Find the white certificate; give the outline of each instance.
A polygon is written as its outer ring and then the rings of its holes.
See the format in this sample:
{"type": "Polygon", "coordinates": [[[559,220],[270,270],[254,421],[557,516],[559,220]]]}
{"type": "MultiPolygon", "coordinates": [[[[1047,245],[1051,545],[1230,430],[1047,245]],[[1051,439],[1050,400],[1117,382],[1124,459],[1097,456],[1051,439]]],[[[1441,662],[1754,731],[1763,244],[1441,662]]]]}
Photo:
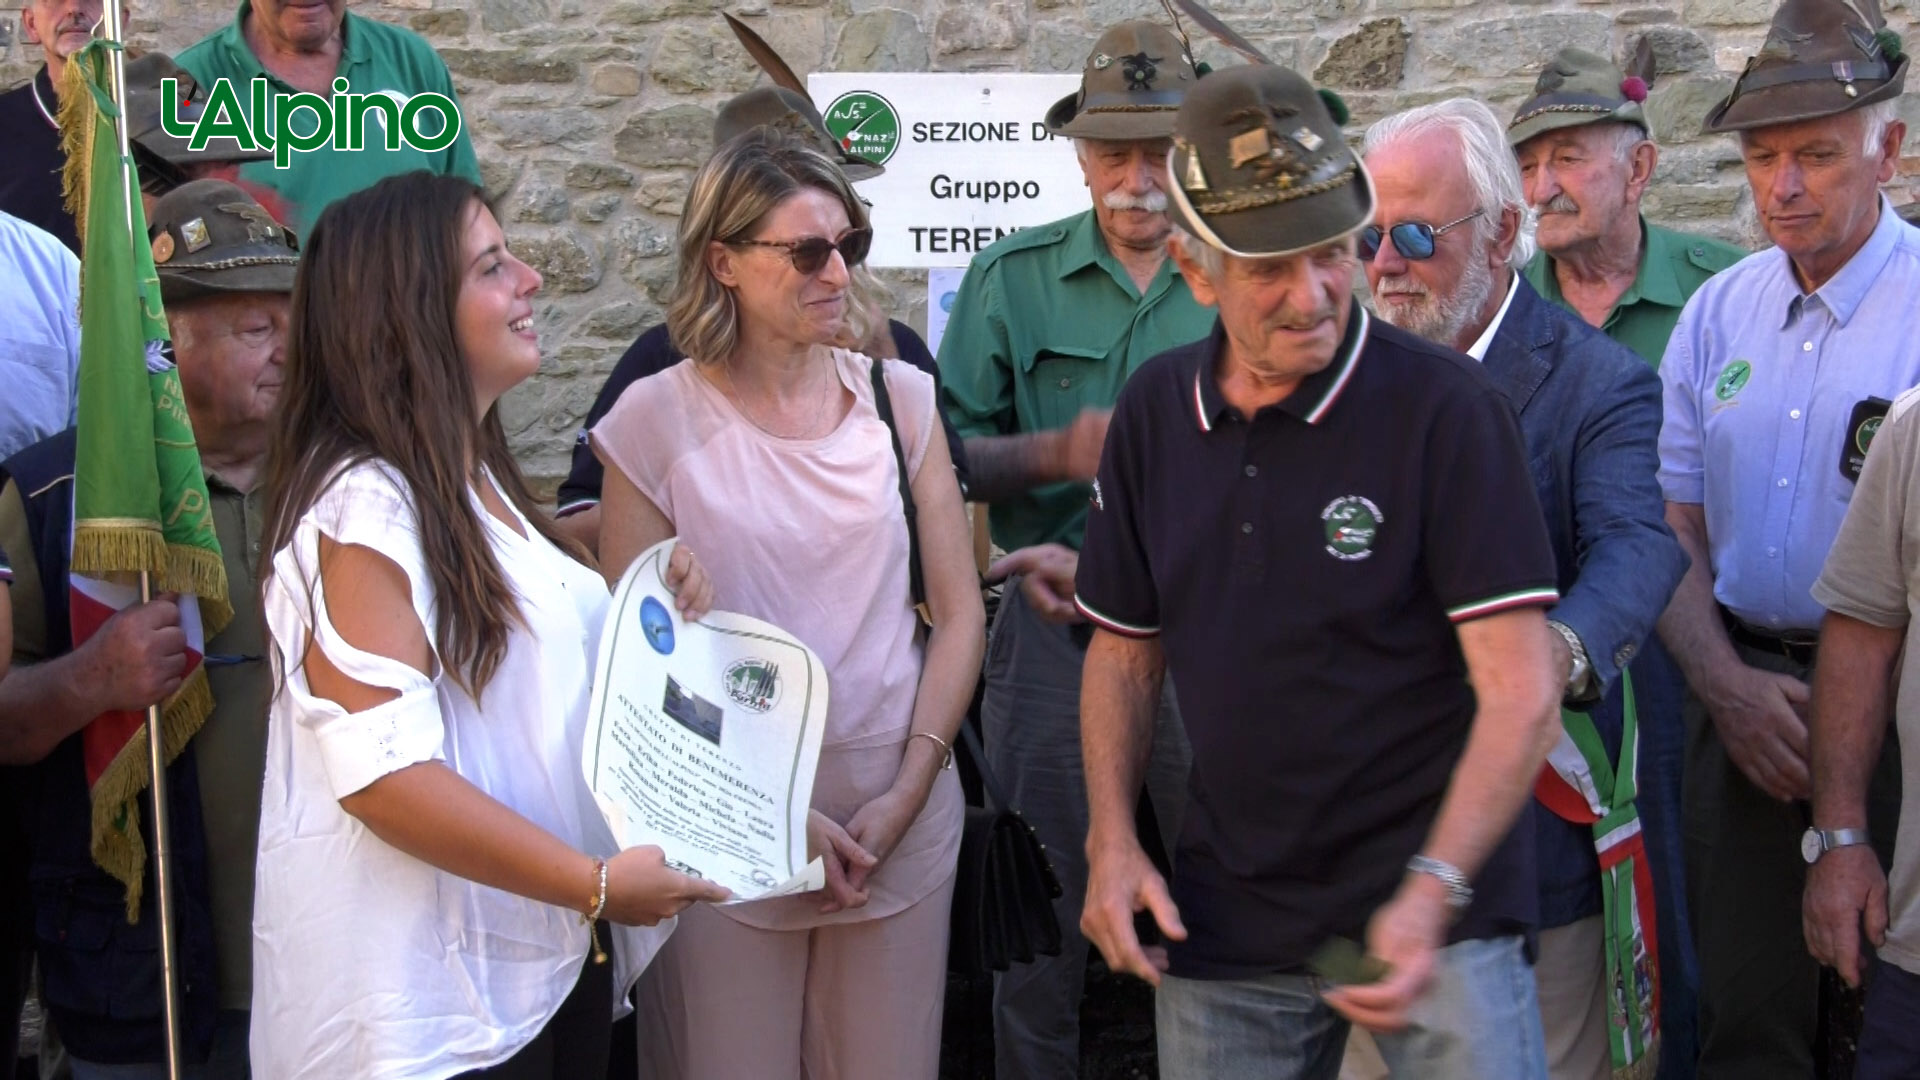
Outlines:
{"type": "Polygon", "coordinates": [[[814,652],[775,625],[741,615],[712,610],[697,622],[684,622],[664,581],[673,539],[642,552],[617,585],[602,633],[584,748],[584,775],[621,848],[656,844],[672,867],[730,888],[736,902],[824,888],[824,865],[807,857],[806,822],[827,713],[828,687],[824,669],[814,652]]]}

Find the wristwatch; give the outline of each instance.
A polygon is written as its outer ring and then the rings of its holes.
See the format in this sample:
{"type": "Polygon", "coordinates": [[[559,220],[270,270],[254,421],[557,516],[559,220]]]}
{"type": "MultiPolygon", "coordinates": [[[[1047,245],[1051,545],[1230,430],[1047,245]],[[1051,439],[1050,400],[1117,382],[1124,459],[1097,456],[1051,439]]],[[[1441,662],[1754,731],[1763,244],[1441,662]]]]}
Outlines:
{"type": "Polygon", "coordinates": [[[1474,892],[1465,874],[1456,867],[1444,861],[1416,853],[1408,862],[1407,870],[1412,873],[1429,875],[1439,880],[1447,890],[1446,904],[1456,915],[1464,910],[1471,904],[1474,892]]]}
{"type": "Polygon", "coordinates": [[[1832,830],[1808,828],[1801,838],[1801,854],[1807,865],[1813,865],[1827,852],[1843,847],[1870,844],[1869,832],[1864,828],[1852,828],[1832,830]]]}
{"type": "Polygon", "coordinates": [[[1557,621],[1549,620],[1547,625],[1561,635],[1571,651],[1571,665],[1569,675],[1564,691],[1564,697],[1577,698],[1586,691],[1591,675],[1591,665],[1581,639],[1569,626],[1557,621]]]}

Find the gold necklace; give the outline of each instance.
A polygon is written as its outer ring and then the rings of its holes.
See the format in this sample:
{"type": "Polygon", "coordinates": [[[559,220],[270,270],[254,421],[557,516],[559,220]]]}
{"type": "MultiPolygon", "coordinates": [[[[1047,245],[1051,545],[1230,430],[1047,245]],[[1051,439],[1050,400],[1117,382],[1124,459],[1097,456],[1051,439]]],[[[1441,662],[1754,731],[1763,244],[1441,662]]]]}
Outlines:
{"type": "Polygon", "coordinates": [[[754,417],[744,396],[738,390],[731,373],[731,357],[723,363],[722,370],[727,382],[729,391],[741,415],[754,427],[772,438],[790,441],[798,441],[819,437],[813,434],[821,425],[822,418],[826,411],[826,402],[837,396],[837,379],[829,372],[828,384],[831,388],[828,394],[822,395],[806,427],[797,434],[781,434],[771,429],[754,417]]]}

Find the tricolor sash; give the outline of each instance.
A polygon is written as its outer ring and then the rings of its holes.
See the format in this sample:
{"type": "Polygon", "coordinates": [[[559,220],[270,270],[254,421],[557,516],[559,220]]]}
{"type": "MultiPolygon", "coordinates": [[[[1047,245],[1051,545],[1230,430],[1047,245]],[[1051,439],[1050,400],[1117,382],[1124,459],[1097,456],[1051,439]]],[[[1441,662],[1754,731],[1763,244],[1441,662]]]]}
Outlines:
{"type": "Polygon", "coordinates": [[[1650,1080],[1657,1068],[1660,993],[1653,884],[1636,806],[1638,733],[1635,698],[1630,675],[1621,671],[1624,722],[1618,765],[1608,761],[1603,741],[1588,714],[1562,709],[1563,731],[1537,781],[1535,795],[1543,806],[1566,821],[1591,825],[1601,873],[1610,1050],[1614,1076],[1620,1080],[1650,1080]]]}

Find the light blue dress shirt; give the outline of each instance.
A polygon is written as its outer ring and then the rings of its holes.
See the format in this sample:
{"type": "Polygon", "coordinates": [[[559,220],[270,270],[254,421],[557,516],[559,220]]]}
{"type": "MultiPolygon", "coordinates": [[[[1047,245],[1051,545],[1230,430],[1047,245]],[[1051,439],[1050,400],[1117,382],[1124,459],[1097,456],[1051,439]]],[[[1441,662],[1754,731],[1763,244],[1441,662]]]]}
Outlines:
{"type": "Polygon", "coordinates": [[[79,354],[78,289],[79,260],[53,235],[16,217],[0,212],[0,460],[71,425],[75,416],[79,354]]]}
{"type": "Polygon", "coordinates": [[[1685,306],[1659,369],[1665,389],[1659,479],[1667,501],[1704,506],[1717,599],[1741,619],[1774,632],[1817,630],[1824,610],[1810,595],[1855,488],[1839,468],[1854,406],[1871,396],[1890,400],[1920,382],[1920,337],[1911,326],[1920,293],[1920,231],[1902,222],[1883,195],[1878,226],[1841,271],[1812,294],[1802,294],[1788,257],[1777,248],[1753,254],[1707,281],[1685,306]]]}

